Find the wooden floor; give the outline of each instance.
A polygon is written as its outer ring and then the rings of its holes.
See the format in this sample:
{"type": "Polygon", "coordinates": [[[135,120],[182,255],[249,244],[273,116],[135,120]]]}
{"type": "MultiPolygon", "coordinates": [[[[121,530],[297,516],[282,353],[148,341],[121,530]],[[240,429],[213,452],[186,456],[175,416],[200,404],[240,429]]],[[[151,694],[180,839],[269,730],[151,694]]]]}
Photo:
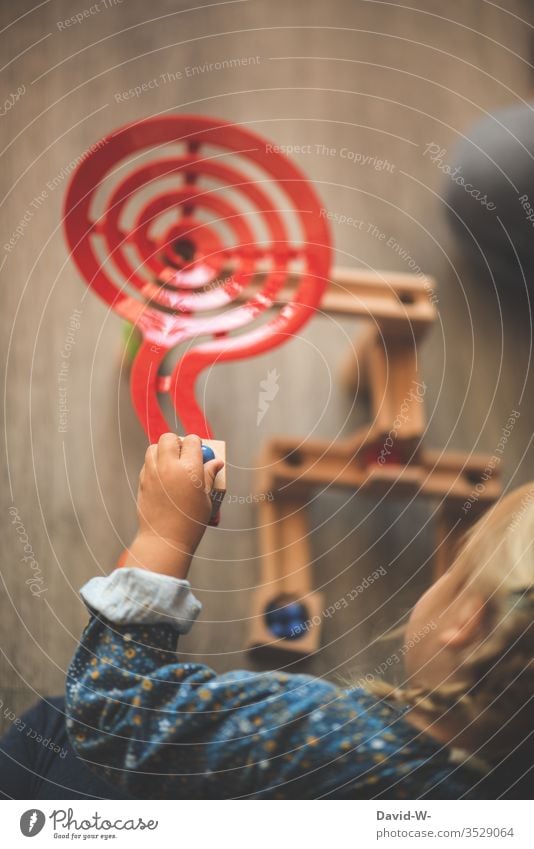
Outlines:
{"type": "MultiPolygon", "coordinates": [[[[409,271],[410,260],[439,281],[438,323],[421,352],[428,416],[428,446],[493,452],[512,409],[521,413],[506,448],[503,464],[504,482],[518,484],[533,476],[531,334],[525,312],[500,314],[497,297],[484,281],[472,279],[454,250],[443,211],[443,177],[422,151],[430,141],[448,150],[473,121],[499,106],[518,102],[529,94],[529,2],[513,0],[500,5],[477,0],[454,4],[440,0],[414,0],[409,4],[347,0],[239,0],[189,4],[179,0],[100,2],[97,12],[67,27],[64,21],[84,4],[53,2],[1,4],[4,89],[20,97],[1,119],[3,231],[1,252],[5,439],[2,461],[1,517],[0,718],[5,724],[40,695],[61,692],[66,669],[86,618],[77,590],[90,576],[107,572],[135,529],[134,490],[146,442],[130,406],[127,383],[119,374],[121,324],[83,285],[67,256],[59,222],[69,164],[92,143],[117,126],[150,114],[172,110],[210,114],[245,123],[281,145],[312,145],[312,152],[294,155],[331,211],[365,221],[364,229],[333,223],[337,265],[409,271]],[[67,432],[59,432],[59,377],[66,360],[62,354],[74,311],[81,310],[67,373],[67,432]],[[33,572],[22,559],[24,543],[40,565],[42,584],[27,584],[33,572]],[[168,81],[127,99],[115,96],[163,75],[168,81]],[[257,56],[253,63],[234,62],[221,71],[208,64],[257,56]],[[11,251],[4,247],[18,227],[21,234],[11,251]]],[[[423,503],[375,505],[340,492],[327,492],[310,506],[316,582],[333,604],[380,565],[388,574],[325,623],[323,649],[301,668],[331,678],[372,668],[383,650],[371,641],[415,600],[430,578],[432,507],[423,503]]],[[[303,335],[275,353],[246,363],[218,367],[206,386],[206,406],[216,434],[228,442],[230,492],[245,499],[251,490],[256,456],[264,440],[273,434],[314,435],[330,438],[350,431],[366,412],[336,385],[336,368],[358,326],[350,320],[316,319],[303,335]],[[260,383],[274,367],[279,373],[279,392],[259,426],[255,425],[260,383]]],[[[227,504],[220,529],[208,530],[191,578],[205,606],[202,618],[180,647],[183,655],[223,670],[252,664],[243,651],[251,593],[259,574],[256,516],[252,504],[227,504]]]]}

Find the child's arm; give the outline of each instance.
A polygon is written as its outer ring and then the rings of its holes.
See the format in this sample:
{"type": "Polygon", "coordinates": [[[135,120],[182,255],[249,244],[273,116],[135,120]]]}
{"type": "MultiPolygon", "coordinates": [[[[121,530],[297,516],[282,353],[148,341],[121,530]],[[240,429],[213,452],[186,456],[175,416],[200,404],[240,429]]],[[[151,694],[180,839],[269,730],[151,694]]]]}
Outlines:
{"type": "MultiPolygon", "coordinates": [[[[166,435],[148,450],[141,476],[138,504],[140,530],[129,551],[128,567],[115,570],[110,576],[92,579],[81,592],[93,614],[67,675],[67,706],[69,734],[74,747],[92,768],[133,796],[158,798],[231,797],[259,793],[312,799],[342,788],[349,782],[353,796],[360,782],[365,786],[375,752],[371,742],[384,726],[380,719],[368,723],[361,696],[343,691],[326,682],[302,675],[235,672],[220,676],[201,664],[180,663],[175,654],[178,633],[187,633],[200,608],[184,578],[211,511],[208,489],[220,466],[215,460],[203,467],[199,438],[187,437],[181,445],[174,435],[166,435]]],[[[379,786],[374,775],[373,791],[379,786]]]]}
{"type": "Polygon", "coordinates": [[[365,729],[357,723],[358,700],[328,683],[304,675],[292,676],[278,673],[260,674],[238,671],[219,676],[206,666],[179,661],[175,654],[177,632],[169,625],[147,625],[115,626],[93,617],[85,632],[68,674],[67,707],[69,733],[74,748],[101,776],[136,798],[232,798],[264,792],[266,797],[287,796],[315,798],[355,780],[363,770],[356,753],[365,729]]]}
{"type": "Polygon", "coordinates": [[[144,465],[140,472],[137,505],[139,530],[123,561],[123,565],[133,566],[183,579],[187,576],[193,555],[202,537],[212,512],[211,492],[215,478],[224,464],[217,458],[203,464],[200,438],[191,434],[182,439],[169,432],[161,437],[158,443],[150,445],[146,452],[144,465]]]}

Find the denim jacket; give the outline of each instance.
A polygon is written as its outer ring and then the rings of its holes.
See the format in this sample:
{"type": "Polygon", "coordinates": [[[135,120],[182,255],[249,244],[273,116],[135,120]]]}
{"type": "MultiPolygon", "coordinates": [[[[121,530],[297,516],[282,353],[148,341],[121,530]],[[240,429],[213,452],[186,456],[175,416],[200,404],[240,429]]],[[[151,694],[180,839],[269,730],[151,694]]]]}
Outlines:
{"type": "Polygon", "coordinates": [[[201,610],[188,582],[134,568],[123,568],[89,581],[80,592],[92,615],[68,671],[66,691],[69,737],[74,748],[100,776],[135,798],[287,798],[310,799],[328,798],[401,799],[460,798],[475,787],[481,775],[467,763],[455,763],[449,750],[407,723],[401,710],[361,689],[346,690],[328,681],[310,675],[237,671],[219,675],[204,664],[182,662],[177,652],[178,634],[187,633],[201,610]]]}

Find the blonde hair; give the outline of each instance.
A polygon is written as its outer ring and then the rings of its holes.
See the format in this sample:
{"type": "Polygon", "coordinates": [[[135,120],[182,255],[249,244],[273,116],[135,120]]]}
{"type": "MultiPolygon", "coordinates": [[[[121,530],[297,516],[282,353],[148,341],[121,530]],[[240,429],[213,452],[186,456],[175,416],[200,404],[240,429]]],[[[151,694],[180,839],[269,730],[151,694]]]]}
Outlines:
{"type": "Polygon", "coordinates": [[[465,729],[475,721],[480,755],[491,760],[507,753],[531,733],[534,689],[534,481],[510,493],[484,514],[467,533],[451,567],[458,582],[458,592],[471,588],[485,599],[485,633],[482,639],[460,655],[458,668],[453,680],[433,689],[427,689],[422,686],[396,687],[383,681],[374,681],[366,688],[381,698],[391,699],[424,713],[429,722],[451,717],[465,729]]]}

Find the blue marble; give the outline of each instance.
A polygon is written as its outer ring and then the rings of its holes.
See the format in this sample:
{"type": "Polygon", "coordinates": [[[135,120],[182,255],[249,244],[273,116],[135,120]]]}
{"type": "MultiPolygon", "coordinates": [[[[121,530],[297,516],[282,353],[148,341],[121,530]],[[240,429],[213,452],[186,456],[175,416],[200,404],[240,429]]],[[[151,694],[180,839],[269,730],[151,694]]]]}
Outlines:
{"type": "Polygon", "coordinates": [[[264,613],[267,626],[275,637],[292,640],[301,637],[305,630],[305,624],[308,618],[308,611],[306,607],[303,603],[296,601],[290,601],[282,606],[279,598],[268,606],[264,613]]]}

